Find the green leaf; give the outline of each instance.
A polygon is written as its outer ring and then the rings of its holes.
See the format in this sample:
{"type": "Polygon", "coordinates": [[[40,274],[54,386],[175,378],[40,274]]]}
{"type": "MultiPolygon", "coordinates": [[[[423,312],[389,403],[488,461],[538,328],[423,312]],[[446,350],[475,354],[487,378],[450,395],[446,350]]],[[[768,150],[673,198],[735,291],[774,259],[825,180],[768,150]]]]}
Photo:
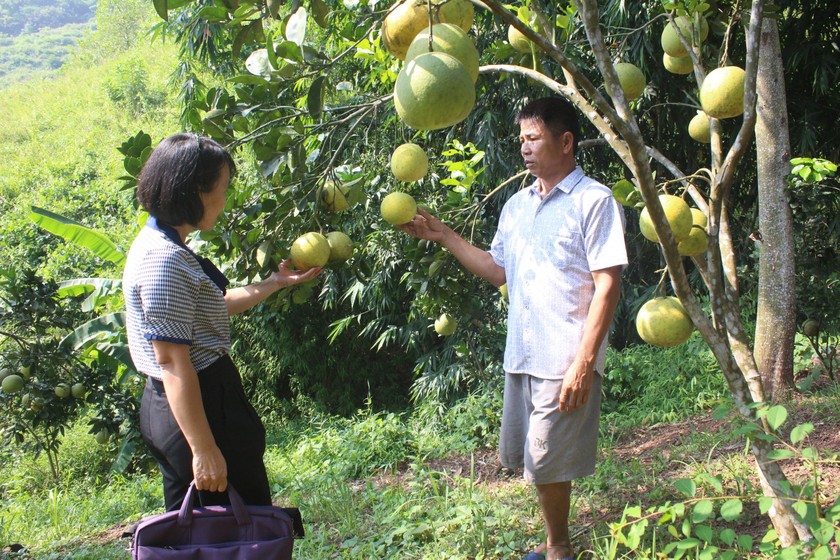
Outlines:
{"type": "Polygon", "coordinates": [[[764,515],[769,511],[773,504],[773,498],[765,496],[758,499],[760,514],[764,515]]]}
{"type": "Polygon", "coordinates": [[[711,527],[707,525],[696,525],[694,530],[697,537],[706,543],[711,543],[713,539],[713,531],[711,527]]]}
{"type": "Polygon", "coordinates": [[[153,0],[154,7],[159,16],[164,20],[168,22],[168,4],[167,0],[153,0]]]}
{"type": "Polygon", "coordinates": [[[296,12],[289,16],[285,29],[285,38],[299,46],[303,44],[306,34],[307,13],[305,8],[301,6],[296,12]]]}
{"type": "Polygon", "coordinates": [[[729,499],[721,506],[720,513],[724,520],[728,521],[732,521],[740,516],[743,510],[743,505],[740,499],[729,499]]]}
{"type": "Polygon", "coordinates": [[[205,6],[199,11],[198,16],[212,22],[220,22],[228,20],[228,11],[226,8],[218,6],[205,6]]]}
{"type": "Polygon", "coordinates": [[[699,540],[695,538],[686,538],[677,543],[677,549],[684,550],[695,548],[701,544],[699,540]]]}
{"type": "Polygon", "coordinates": [[[748,551],[752,549],[753,539],[750,535],[745,535],[743,534],[738,536],[737,540],[739,549],[746,550],[748,551]]]}
{"type": "Polygon", "coordinates": [[[728,546],[731,546],[735,539],[736,534],[734,530],[730,528],[725,528],[721,530],[719,536],[720,540],[728,546]]]}
{"type": "Polygon", "coordinates": [[[310,87],[307,97],[307,108],[312,118],[316,120],[320,118],[322,112],[324,100],[324,94],[327,82],[327,77],[322,75],[316,78],[310,87]]]}
{"type": "Polygon", "coordinates": [[[77,328],[63,339],[59,342],[61,346],[75,350],[80,348],[90,341],[94,339],[98,338],[104,334],[110,336],[125,328],[125,315],[122,311],[101,316],[86,323],[77,328]]]}
{"type": "Polygon", "coordinates": [[[790,435],[792,444],[799,443],[806,437],[814,431],[814,425],[810,423],[805,423],[795,426],[792,431],[790,435]]]}
{"type": "Polygon", "coordinates": [[[32,220],[44,229],[63,238],[67,241],[91,250],[99,257],[121,265],[125,260],[125,253],[118,247],[105,235],[84,226],[73,220],[37,207],[33,206],[29,215],[32,220]]]}
{"type": "Polygon", "coordinates": [[[695,506],[692,513],[692,521],[696,523],[704,521],[712,516],[714,512],[713,504],[711,500],[704,499],[698,502],[695,506]]]}
{"type": "Polygon", "coordinates": [[[774,449],[768,453],[768,458],[775,460],[781,460],[790,458],[796,455],[795,451],[788,449],[774,449]]]}
{"type": "Polygon", "coordinates": [[[690,479],[680,479],[674,482],[675,488],[680,492],[684,494],[688,497],[693,497],[696,492],[696,484],[690,479]]]}
{"type": "Polygon", "coordinates": [[[766,418],[771,428],[775,431],[786,421],[788,414],[787,410],[782,405],[777,405],[770,407],[766,414],[766,418]]]}

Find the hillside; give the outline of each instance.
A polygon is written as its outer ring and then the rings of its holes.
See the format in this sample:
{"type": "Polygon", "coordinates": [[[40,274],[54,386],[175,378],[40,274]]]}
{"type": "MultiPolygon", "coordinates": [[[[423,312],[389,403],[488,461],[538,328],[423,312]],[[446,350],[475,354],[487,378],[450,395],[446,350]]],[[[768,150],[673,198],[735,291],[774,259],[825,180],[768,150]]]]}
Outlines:
{"type": "Polygon", "coordinates": [[[7,84],[27,80],[53,71],[61,67],[84,34],[93,28],[98,0],[11,0],[0,4],[0,79],[7,84]]]}

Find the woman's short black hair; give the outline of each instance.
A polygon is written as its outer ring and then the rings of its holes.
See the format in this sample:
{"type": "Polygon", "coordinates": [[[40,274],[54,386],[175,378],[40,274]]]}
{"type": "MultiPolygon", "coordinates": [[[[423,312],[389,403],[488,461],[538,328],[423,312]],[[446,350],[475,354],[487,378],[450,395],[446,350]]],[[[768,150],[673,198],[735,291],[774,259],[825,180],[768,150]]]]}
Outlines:
{"type": "Polygon", "coordinates": [[[199,193],[211,191],[218,180],[226,164],[231,176],[235,174],[235,165],[228,151],[214,140],[189,133],[178,133],[163,139],[153,151],[141,171],[137,184],[137,194],[139,202],[148,213],[165,225],[178,226],[185,224],[197,225],[205,212],[199,193]]]}
{"type": "Polygon", "coordinates": [[[580,126],[576,109],[572,103],[564,98],[555,96],[551,96],[530,101],[520,110],[514,123],[518,125],[523,121],[534,120],[541,121],[554,137],[558,137],[567,132],[571,132],[574,138],[573,151],[577,151],[580,134],[580,126]]]}

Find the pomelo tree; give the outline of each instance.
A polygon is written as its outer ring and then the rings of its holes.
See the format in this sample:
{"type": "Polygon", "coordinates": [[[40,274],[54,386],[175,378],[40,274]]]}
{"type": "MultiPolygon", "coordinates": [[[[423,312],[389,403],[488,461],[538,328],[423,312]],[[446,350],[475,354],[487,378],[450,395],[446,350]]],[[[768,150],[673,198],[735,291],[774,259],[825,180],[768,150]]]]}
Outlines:
{"type": "MultiPolygon", "coordinates": [[[[395,146],[419,137],[442,153],[464,157],[440,165],[455,172],[431,186],[447,187],[438,193],[421,184],[413,193],[421,193],[465,231],[480,236],[492,230],[491,212],[502,203],[494,198],[523,179],[515,171],[516,147],[502,140],[520,96],[556,93],[574,102],[597,137],[588,146],[607,146],[613,155],[611,171],[632,179],[633,191],[649,217],[673,292],[719,363],[740,416],[757,427],[748,440],[765,493],[775,501],[768,511],[783,545],[812,538],[809,530],[792,508],[791,487],[774,454],[773,440],[785,413],[766,405],[765,389],[742,314],[735,244],[732,236],[733,190],[755,134],[760,32],[765,21],[766,1],[754,0],[745,12],[736,4],[711,5],[697,0],[670,2],[644,10],[628,31],[620,3],[583,0],[555,5],[531,0],[515,13],[496,0],[477,0],[475,38],[483,45],[475,108],[466,120],[446,123],[440,132],[423,133],[440,127],[423,119],[402,118],[393,96],[403,63],[383,43],[409,46],[413,38],[394,33],[393,15],[423,8],[430,24],[443,23],[440,14],[460,0],[398,2],[386,8],[375,2],[294,2],[275,11],[258,1],[154,0],[159,14],[167,21],[158,30],[176,32],[183,49],[184,123],[236,149],[254,164],[254,172],[237,191],[234,203],[248,210],[233,215],[230,228],[201,236],[221,255],[236,256],[234,270],[244,278],[258,273],[253,257],[263,235],[286,236],[346,219],[364,240],[359,253],[369,261],[357,267],[345,293],[351,302],[347,320],[335,321],[338,335],[362,316],[352,306],[393,289],[393,243],[400,243],[401,257],[422,264],[401,275],[402,282],[422,292],[411,311],[440,297],[458,299],[465,309],[471,300],[441,252],[391,236],[376,215],[379,204],[394,187],[387,179],[388,156],[395,146]],[[708,138],[699,157],[685,158],[686,148],[670,155],[650,139],[674,146],[651,131],[650,114],[639,111],[646,99],[667,92],[680,96],[662,105],[685,105],[685,127],[701,106],[710,116],[708,138]],[[691,63],[691,77],[678,85],[632,81],[641,102],[628,99],[615,66],[626,62],[642,72],[663,60],[658,40],[662,29],[678,30],[667,41],[678,40],[691,63]],[[706,216],[706,250],[684,259],[660,201],[662,192],[688,200],[706,216]],[[316,203],[326,185],[338,179],[349,186],[348,201],[361,209],[351,217],[322,214],[316,203]],[[511,172],[484,194],[473,189],[484,166],[511,172]],[[505,42],[510,27],[530,41],[528,50],[505,42]],[[464,143],[486,131],[486,153],[464,143]],[[688,267],[698,270],[703,288],[699,290],[689,282],[688,267]],[[704,82],[711,74],[728,90],[724,93],[704,82]],[[429,287],[437,273],[453,280],[429,287]],[[220,73],[216,78],[204,72],[196,60],[220,73]],[[244,223],[249,234],[236,233],[244,223]]],[[[382,307],[360,331],[378,334],[379,348],[397,340],[408,347],[419,343],[410,323],[400,332],[384,325],[395,309],[382,307]]],[[[446,72],[454,71],[459,63],[446,60],[446,72]]]]}

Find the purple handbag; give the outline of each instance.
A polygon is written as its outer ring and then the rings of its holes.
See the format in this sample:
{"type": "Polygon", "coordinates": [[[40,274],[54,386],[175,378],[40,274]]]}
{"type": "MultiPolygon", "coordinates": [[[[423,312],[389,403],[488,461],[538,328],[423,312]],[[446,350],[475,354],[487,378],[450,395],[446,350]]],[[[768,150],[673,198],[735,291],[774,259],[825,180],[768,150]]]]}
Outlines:
{"type": "Polygon", "coordinates": [[[295,528],[292,517],[283,509],[272,506],[246,506],[237,492],[228,484],[228,493],[231,506],[192,507],[196,489],[193,482],[189,487],[180,510],[151,516],[141,520],[136,529],[132,546],[132,560],[291,560],[295,528]]]}

